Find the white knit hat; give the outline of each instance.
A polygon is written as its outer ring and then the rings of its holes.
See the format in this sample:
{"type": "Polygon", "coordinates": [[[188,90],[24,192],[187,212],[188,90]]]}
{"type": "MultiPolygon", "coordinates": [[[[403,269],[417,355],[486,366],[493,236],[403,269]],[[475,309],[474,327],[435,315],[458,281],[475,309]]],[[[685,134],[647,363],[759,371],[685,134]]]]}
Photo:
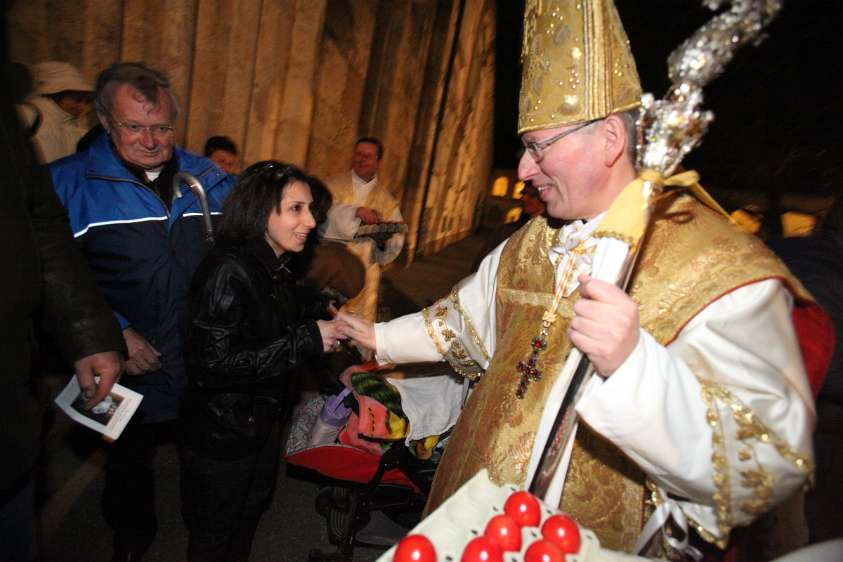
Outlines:
{"type": "Polygon", "coordinates": [[[36,93],[43,95],[53,94],[67,90],[72,91],[91,92],[95,91],[90,82],[85,79],[76,67],[66,62],[50,61],[37,64],[33,67],[33,80],[36,93]]]}

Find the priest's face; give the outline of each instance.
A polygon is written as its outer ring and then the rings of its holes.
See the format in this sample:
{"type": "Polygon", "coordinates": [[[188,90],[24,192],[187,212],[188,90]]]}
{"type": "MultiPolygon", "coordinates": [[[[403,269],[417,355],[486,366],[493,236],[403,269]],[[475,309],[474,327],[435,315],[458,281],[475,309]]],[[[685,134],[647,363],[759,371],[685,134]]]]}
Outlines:
{"type": "Polygon", "coordinates": [[[608,209],[616,194],[607,188],[607,172],[601,148],[603,123],[599,121],[586,125],[582,124],[534,131],[523,134],[522,141],[526,148],[518,166],[519,179],[532,182],[546,206],[548,215],[557,219],[570,220],[591,218],[608,209]],[[556,141],[542,145],[542,141],[546,141],[554,137],[561,137],[556,141]]]}
{"type": "Polygon", "coordinates": [[[352,168],[356,175],[367,182],[374,178],[379,168],[378,146],[369,142],[360,142],[355,147],[352,158],[352,168]]]}

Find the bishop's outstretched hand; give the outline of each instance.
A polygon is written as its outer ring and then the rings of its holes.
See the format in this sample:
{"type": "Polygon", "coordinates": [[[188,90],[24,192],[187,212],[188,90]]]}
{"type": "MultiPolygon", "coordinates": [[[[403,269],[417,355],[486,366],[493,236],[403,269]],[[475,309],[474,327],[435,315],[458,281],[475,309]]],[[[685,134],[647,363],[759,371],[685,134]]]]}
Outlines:
{"type": "Polygon", "coordinates": [[[376,348],[375,336],[373,323],[365,319],[348,313],[340,312],[336,318],[340,323],[340,331],[347,337],[353,340],[363,347],[374,351],[376,348]]]}

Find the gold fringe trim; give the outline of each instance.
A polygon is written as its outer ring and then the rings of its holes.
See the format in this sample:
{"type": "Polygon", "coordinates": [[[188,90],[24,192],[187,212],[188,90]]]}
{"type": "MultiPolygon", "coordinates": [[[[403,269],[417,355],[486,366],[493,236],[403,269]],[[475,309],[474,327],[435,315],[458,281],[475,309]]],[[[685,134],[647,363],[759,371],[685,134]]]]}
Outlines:
{"type": "Polygon", "coordinates": [[[719,529],[724,538],[715,540],[712,534],[700,529],[698,524],[694,524],[701,537],[724,549],[733,525],[729,468],[725,433],[717,403],[721,403],[730,411],[737,428],[735,438],[745,447],[738,452],[738,460],[745,462],[754,461],[755,467],[737,471],[741,478],[740,485],[753,491],[753,497],[740,503],[739,509],[746,514],[756,516],[769,511],[774,495],[774,479],[764,468],[755,451],[755,445],[759,443],[772,445],[780,455],[797,469],[812,478],[814,466],[811,460],[797,453],[782,439],[768,428],[752,410],[719,384],[709,380],[699,379],[702,390],[702,396],[707,408],[707,420],[712,429],[712,451],[713,479],[716,491],[714,497],[719,529]]]}
{"type": "Polygon", "coordinates": [[[446,351],[441,345],[438,339],[435,335],[435,331],[430,317],[430,309],[425,307],[422,311],[422,314],[428,334],[436,349],[439,354],[444,357],[446,356],[446,351]]]}
{"type": "MultiPolygon", "coordinates": [[[[434,318],[431,318],[430,307],[423,309],[422,314],[427,332],[437,351],[450,365],[456,373],[474,382],[478,380],[483,373],[483,369],[468,354],[454,331],[449,328],[443,319],[448,313],[448,308],[440,301],[435,306],[434,318]],[[444,343],[436,335],[437,327],[444,343]],[[447,350],[442,344],[447,344],[447,350]],[[433,326],[436,321],[437,326],[433,326]]],[[[474,337],[477,337],[476,330],[469,323],[469,327],[474,337]]],[[[485,354],[485,349],[480,348],[485,354]]]]}
{"type": "MultiPolygon", "coordinates": [[[[809,481],[813,476],[814,466],[811,460],[797,453],[783,440],[765,426],[754,412],[719,384],[709,380],[699,379],[702,390],[702,396],[707,408],[707,420],[712,429],[712,450],[713,480],[715,487],[714,501],[720,537],[714,535],[686,513],[689,524],[704,540],[722,549],[726,549],[731,531],[734,526],[731,505],[731,484],[725,432],[718,403],[722,404],[727,408],[738,427],[735,437],[745,447],[738,452],[738,459],[743,462],[754,461],[755,468],[737,471],[741,478],[740,485],[754,490],[754,497],[741,503],[739,507],[744,513],[755,516],[769,511],[774,493],[774,479],[763,467],[754,450],[754,444],[761,443],[772,445],[782,457],[790,462],[800,471],[809,475],[809,481]]],[[[650,500],[656,508],[665,502],[662,491],[649,479],[646,484],[650,494],[650,500]]]]}
{"type": "Polygon", "coordinates": [[[460,304],[457,290],[455,286],[451,292],[449,297],[454,308],[460,315],[467,327],[475,344],[482,354],[485,361],[488,363],[491,359],[474,325],[469,316],[465,313],[460,304]]]}

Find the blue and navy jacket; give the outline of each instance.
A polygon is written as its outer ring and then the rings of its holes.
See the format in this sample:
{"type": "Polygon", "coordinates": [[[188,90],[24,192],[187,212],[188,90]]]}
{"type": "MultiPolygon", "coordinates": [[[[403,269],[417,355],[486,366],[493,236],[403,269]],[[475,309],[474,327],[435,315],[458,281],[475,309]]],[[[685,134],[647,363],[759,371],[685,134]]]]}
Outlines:
{"type": "MultiPolygon", "coordinates": [[[[182,186],[182,197],[174,201],[170,211],[155,191],[143,184],[124,166],[115,153],[107,135],[103,134],[86,151],[59,160],[50,165],[53,182],[59,198],[67,209],[73,234],[85,253],[101,292],[112,308],[122,328],[131,327],[141,334],[162,354],[160,370],[142,375],[122,377],[121,382],[144,395],[138,415],[142,415],[142,422],[163,421],[177,417],[180,398],[186,386],[182,341],[186,326],[188,292],[191,276],[208,250],[199,202],[187,186],[182,186]]],[[[211,214],[219,214],[223,202],[232,187],[233,179],[206,158],[194,155],[176,147],[174,151],[179,170],[193,174],[204,186],[211,214]]]]}

